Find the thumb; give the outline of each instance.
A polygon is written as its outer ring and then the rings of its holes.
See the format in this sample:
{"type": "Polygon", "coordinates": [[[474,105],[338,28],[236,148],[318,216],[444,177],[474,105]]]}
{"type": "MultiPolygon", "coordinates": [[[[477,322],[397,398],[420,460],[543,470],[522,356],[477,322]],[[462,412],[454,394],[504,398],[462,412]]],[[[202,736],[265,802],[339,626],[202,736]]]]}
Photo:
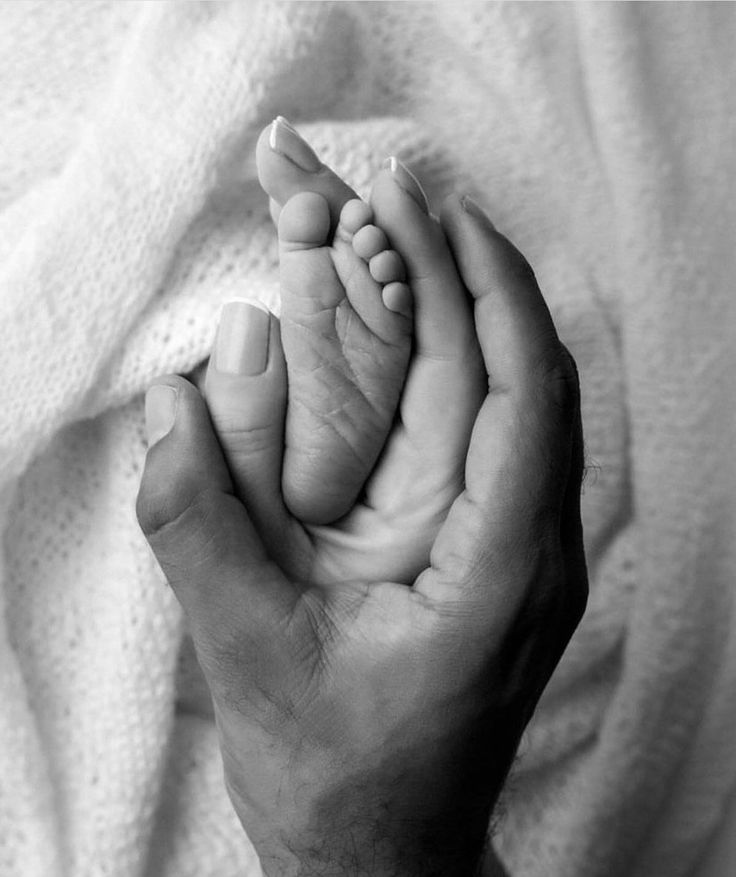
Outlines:
{"type": "Polygon", "coordinates": [[[298,568],[292,569],[284,550],[286,544],[298,546],[293,553],[300,557],[309,553],[305,535],[284,504],[281,487],[287,390],[286,364],[281,344],[279,321],[255,300],[236,299],[226,303],[221,314],[213,352],[206,374],[204,394],[213,426],[233,482],[234,491],[247,505],[251,519],[264,540],[266,548],[291,572],[298,574],[298,568]]]}
{"type": "Polygon", "coordinates": [[[265,636],[277,620],[289,612],[296,598],[292,587],[268,555],[243,503],[236,497],[230,474],[215,436],[205,403],[196,388],[180,376],[166,376],[149,388],[146,398],[146,425],[150,443],[136,505],[139,524],[164,573],[188,617],[198,645],[216,646],[213,637],[225,644],[234,634],[265,636]]]}

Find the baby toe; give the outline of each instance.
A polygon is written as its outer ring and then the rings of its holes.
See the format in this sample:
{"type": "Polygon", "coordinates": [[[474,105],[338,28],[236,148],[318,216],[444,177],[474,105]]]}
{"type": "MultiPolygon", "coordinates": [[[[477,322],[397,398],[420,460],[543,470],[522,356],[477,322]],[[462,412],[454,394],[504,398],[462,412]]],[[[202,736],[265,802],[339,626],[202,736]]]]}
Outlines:
{"type": "Polygon", "coordinates": [[[369,270],[371,275],[376,282],[381,284],[385,284],[405,279],[405,270],[403,261],[397,252],[393,250],[385,250],[372,257],[369,262],[369,270]]]}
{"type": "Polygon", "coordinates": [[[372,208],[366,203],[359,199],[355,198],[346,202],[340,213],[339,220],[339,227],[349,235],[353,235],[360,229],[372,221],[373,217],[372,208]]]}
{"type": "Polygon", "coordinates": [[[330,224],[330,215],[328,202],[322,195],[311,192],[301,192],[291,197],[281,210],[278,219],[278,234],[281,253],[324,246],[329,232],[330,224]]]}
{"type": "Polygon", "coordinates": [[[375,225],[365,225],[355,233],[353,240],[353,248],[356,254],[366,262],[385,250],[389,249],[388,239],[383,231],[375,225]]]}
{"type": "Polygon", "coordinates": [[[411,316],[413,309],[413,299],[410,288],[406,283],[400,282],[391,282],[384,286],[382,292],[382,301],[387,310],[406,316],[411,316]]]}

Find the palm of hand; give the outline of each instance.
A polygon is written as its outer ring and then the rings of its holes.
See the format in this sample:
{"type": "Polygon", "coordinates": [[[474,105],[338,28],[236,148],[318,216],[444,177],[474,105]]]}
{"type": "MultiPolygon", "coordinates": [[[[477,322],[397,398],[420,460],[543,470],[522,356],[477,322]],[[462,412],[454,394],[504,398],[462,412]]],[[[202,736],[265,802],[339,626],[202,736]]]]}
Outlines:
{"type": "Polygon", "coordinates": [[[462,490],[463,481],[451,472],[443,481],[427,479],[418,490],[404,489],[404,485],[396,484],[392,497],[384,497],[381,505],[371,502],[370,494],[355,506],[347,516],[331,525],[304,525],[311,545],[311,577],[325,584],[352,581],[392,581],[409,585],[429,563],[430,549],[452,503],[462,490]]]}
{"type": "MultiPolygon", "coordinates": [[[[247,830],[265,861],[281,832],[289,836],[292,851],[309,850],[316,841],[300,796],[309,789],[309,814],[320,813],[319,844],[329,850],[333,836],[324,836],[327,823],[339,848],[347,830],[360,838],[365,823],[381,822],[387,860],[395,857],[396,848],[409,858],[414,853],[406,844],[406,826],[420,817],[457,844],[463,833],[483,837],[488,812],[523,727],[523,712],[511,709],[501,724],[496,720],[503,705],[513,702],[513,694],[498,673],[500,644],[489,642],[487,626],[468,624],[459,635],[456,616],[418,590],[387,581],[331,587],[307,586],[266,640],[238,637],[228,649],[218,648],[210,671],[230,793],[239,812],[259,813],[269,801],[266,819],[251,818],[247,830]],[[370,765],[370,799],[359,794],[366,765],[370,765]],[[427,801],[455,801],[450,812],[440,806],[428,817],[427,801]],[[243,667],[251,668],[246,685],[243,679],[243,667]],[[457,769],[466,761],[473,770],[457,769]]],[[[282,871],[281,861],[270,864],[275,874],[282,871]]],[[[476,837],[467,849],[476,848],[476,837]]]]}

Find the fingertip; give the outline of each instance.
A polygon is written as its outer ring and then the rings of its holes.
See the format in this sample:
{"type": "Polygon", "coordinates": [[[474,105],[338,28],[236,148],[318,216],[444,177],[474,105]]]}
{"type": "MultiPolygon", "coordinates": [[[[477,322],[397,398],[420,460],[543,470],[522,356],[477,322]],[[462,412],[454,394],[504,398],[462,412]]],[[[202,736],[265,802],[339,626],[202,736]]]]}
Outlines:
{"type": "Polygon", "coordinates": [[[210,417],[238,496],[245,504],[251,517],[267,542],[270,532],[282,528],[286,519],[280,489],[287,393],[286,365],[281,340],[279,320],[259,303],[246,300],[230,300],[223,310],[224,332],[219,329],[205,384],[205,395],[210,417]],[[241,367],[257,361],[256,367],[241,367]],[[223,363],[229,368],[222,370],[223,363]]]}
{"type": "Polygon", "coordinates": [[[500,242],[509,242],[498,231],[487,214],[476,201],[466,194],[454,192],[447,196],[442,205],[440,215],[440,223],[445,231],[454,249],[461,243],[462,235],[482,233],[486,238],[496,238],[500,242]]]}
{"type": "Polygon", "coordinates": [[[203,398],[189,382],[178,376],[164,376],[151,386],[153,394],[176,392],[177,402],[175,421],[165,436],[151,446],[147,454],[135,509],[139,525],[168,582],[186,613],[198,646],[213,645],[235,633],[242,633],[255,618],[248,635],[256,636],[272,608],[293,601],[292,590],[267,553],[245,505],[238,497],[203,398]]]}
{"type": "Polygon", "coordinates": [[[211,365],[214,373],[226,377],[255,377],[262,374],[267,368],[269,355],[270,317],[269,310],[258,301],[241,299],[234,299],[225,303],[221,312],[215,340],[211,365]]]}
{"type": "Polygon", "coordinates": [[[286,390],[285,363],[280,331],[280,321],[262,302],[251,299],[230,299],[222,308],[212,354],[208,361],[203,394],[213,416],[217,417],[223,405],[245,412],[247,408],[246,401],[251,404],[256,400],[266,399],[275,403],[281,400],[286,390]]]}
{"type": "Polygon", "coordinates": [[[447,195],[442,202],[440,209],[440,221],[443,223],[452,217],[464,212],[463,207],[461,202],[463,197],[465,197],[462,193],[454,191],[447,195]]]}
{"type": "MultiPolygon", "coordinates": [[[[376,217],[388,210],[389,214],[400,216],[404,219],[429,214],[426,199],[421,189],[417,189],[412,183],[415,179],[405,180],[391,170],[387,163],[374,178],[369,197],[369,202],[376,217]]],[[[384,225],[377,218],[377,224],[384,225]]]]}
{"type": "Polygon", "coordinates": [[[273,120],[264,126],[260,133],[256,142],[256,157],[266,150],[271,150],[270,142],[273,123],[273,120]]]}
{"type": "Polygon", "coordinates": [[[192,410],[202,405],[203,400],[198,388],[188,378],[175,374],[166,374],[155,378],[146,389],[144,400],[144,419],[147,444],[149,450],[174,433],[182,417],[188,425],[192,422],[192,410]]]}
{"type": "Polygon", "coordinates": [[[479,223],[485,228],[490,231],[496,231],[495,227],[485,211],[481,208],[479,204],[468,195],[462,195],[459,199],[459,205],[465,215],[471,217],[474,221],[479,223]]]}
{"type": "Polygon", "coordinates": [[[232,493],[232,483],[219,446],[215,437],[204,400],[197,389],[187,380],[177,375],[168,375],[157,379],[146,392],[145,413],[149,444],[136,505],[137,518],[145,535],[149,537],[159,531],[167,523],[177,518],[192,502],[192,497],[207,489],[232,493]]]}
{"type": "Polygon", "coordinates": [[[145,423],[147,442],[149,448],[155,445],[168,434],[174,425],[178,406],[178,392],[176,387],[165,383],[156,383],[149,387],[145,396],[145,423]]]}
{"type": "Polygon", "coordinates": [[[391,156],[383,163],[384,179],[389,179],[413,200],[423,213],[429,214],[429,203],[422,187],[415,175],[395,156],[391,156]]]}

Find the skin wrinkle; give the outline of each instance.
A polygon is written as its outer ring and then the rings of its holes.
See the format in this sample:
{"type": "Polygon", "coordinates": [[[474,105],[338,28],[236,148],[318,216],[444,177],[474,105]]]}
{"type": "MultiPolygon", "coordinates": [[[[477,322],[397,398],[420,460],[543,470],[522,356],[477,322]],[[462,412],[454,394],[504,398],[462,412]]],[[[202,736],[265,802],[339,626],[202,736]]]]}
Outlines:
{"type": "MultiPolygon", "coordinates": [[[[298,372],[293,375],[293,379],[309,381],[310,377],[317,375],[322,371],[328,371],[332,378],[321,382],[331,393],[335,383],[349,383],[351,389],[343,392],[347,399],[355,395],[354,390],[371,403],[372,398],[365,394],[358,375],[353,371],[351,361],[345,360],[338,364],[333,363],[320,351],[319,361],[305,374],[300,376],[298,372]],[[348,373],[344,372],[347,366],[348,373]]],[[[299,331],[305,333],[310,346],[316,347],[307,329],[300,324],[296,324],[299,331]]],[[[299,403],[307,407],[309,394],[303,392],[304,400],[299,403]]],[[[376,359],[373,351],[366,353],[366,357],[371,360],[376,359]]],[[[374,413],[383,414],[377,405],[372,405],[374,413]]],[[[350,319],[356,319],[351,312],[350,319]]],[[[384,407],[390,407],[388,401],[384,407]]],[[[377,392],[376,399],[381,395],[377,392]]]]}
{"type": "MultiPolygon", "coordinates": [[[[360,412],[356,412],[357,419],[354,418],[349,407],[339,406],[334,411],[329,422],[324,422],[325,412],[313,409],[308,403],[310,395],[304,392],[296,403],[291,403],[293,408],[304,407],[318,423],[318,429],[328,430],[338,437],[343,446],[349,451],[353,459],[358,465],[362,465],[364,457],[362,449],[355,446],[360,444],[355,437],[364,435],[368,425],[365,420],[365,406],[360,412]]],[[[343,372],[331,363],[323,361],[315,371],[328,371],[339,380],[345,379],[343,372]]],[[[380,424],[382,413],[371,407],[374,422],[371,428],[375,431],[382,432],[380,424]]],[[[303,459],[306,452],[302,446],[296,447],[287,443],[287,447],[297,452],[299,460],[303,459]]],[[[331,390],[331,378],[322,382],[326,389],[331,390]]],[[[361,394],[360,398],[364,399],[370,403],[370,398],[361,394]]],[[[351,395],[350,391],[343,391],[349,399],[351,395]]],[[[310,382],[309,387],[313,392],[314,384],[310,382]]],[[[309,377],[314,378],[316,372],[312,372],[309,377]]],[[[379,447],[377,454],[381,452],[379,447]]]]}

